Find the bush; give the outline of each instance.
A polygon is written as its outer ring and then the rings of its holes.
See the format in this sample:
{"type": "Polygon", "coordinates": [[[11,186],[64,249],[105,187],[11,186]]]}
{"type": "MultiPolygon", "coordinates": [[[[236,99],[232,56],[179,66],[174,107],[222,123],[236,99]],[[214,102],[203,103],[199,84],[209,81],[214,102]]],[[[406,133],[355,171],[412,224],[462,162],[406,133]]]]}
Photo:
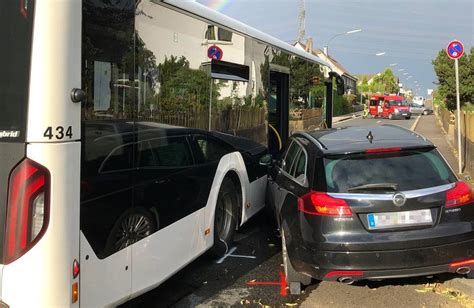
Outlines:
{"type": "Polygon", "coordinates": [[[336,116],[348,114],[352,112],[351,104],[349,102],[345,96],[340,96],[334,93],[333,100],[333,105],[334,103],[333,110],[333,116],[336,116]]]}

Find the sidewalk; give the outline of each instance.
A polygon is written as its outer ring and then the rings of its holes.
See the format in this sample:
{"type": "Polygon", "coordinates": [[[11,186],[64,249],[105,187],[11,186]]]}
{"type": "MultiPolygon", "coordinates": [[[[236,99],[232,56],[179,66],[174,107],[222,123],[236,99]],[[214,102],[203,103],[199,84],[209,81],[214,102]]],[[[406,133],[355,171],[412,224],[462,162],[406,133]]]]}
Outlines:
{"type": "Polygon", "coordinates": [[[359,112],[356,112],[344,115],[338,116],[336,116],[332,118],[332,122],[333,124],[350,119],[362,116],[362,111],[357,111],[359,112]]]}
{"type": "MultiPolygon", "coordinates": [[[[435,115],[430,115],[428,116],[420,116],[420,117],[415,124],[413,130],[422,135],[434,143],[457,175],[458,175],[458,160],[454,153],[454,148],[449,144],[448,137],[443,131],[439,125],[435,115]]],[[[454,278],[454,279],[446,281],[445,285],[461,291],[470,296],[474,296],[474,279],[454,278]]]]}

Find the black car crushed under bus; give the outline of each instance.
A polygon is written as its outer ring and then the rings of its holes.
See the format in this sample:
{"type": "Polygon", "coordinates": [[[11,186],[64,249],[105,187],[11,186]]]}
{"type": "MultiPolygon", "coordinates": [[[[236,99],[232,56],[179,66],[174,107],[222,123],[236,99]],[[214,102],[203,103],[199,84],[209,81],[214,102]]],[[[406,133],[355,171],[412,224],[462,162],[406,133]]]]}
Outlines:
{"type": "Polygon", "coordinates": [[[418,134],[397,126],[382,125],[371,127],[348,127],[296,133],[291,136],[287,147],[280,159],[274,160],[268,155],[261,159],[261,164],[269,166],[268,202],[275,212],[281,234],[284,266],[291,293],[299,293],[301,286],[309,284],[311,279],[336,281],[347,283],[365,279],[374,280],[390,278],[429,275],[445,272],[464,274],[471,278],[474,267],[474,196],[469,184],[459,181],[433,144],[418,134]]]}

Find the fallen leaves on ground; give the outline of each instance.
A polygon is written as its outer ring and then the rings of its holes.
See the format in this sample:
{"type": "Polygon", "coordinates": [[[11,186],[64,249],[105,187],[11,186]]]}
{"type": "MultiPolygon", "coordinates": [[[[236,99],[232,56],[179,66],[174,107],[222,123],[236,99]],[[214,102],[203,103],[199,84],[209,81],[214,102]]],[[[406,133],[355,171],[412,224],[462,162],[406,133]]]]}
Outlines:
{"type": "Polygon", "coordinates": [[[427,293],[432,292],[445,297],[451,300],[456,301],[463,306],[466,307],[474,308],[474,299],[459,291],[454,289],[449,288],[440,283],[427,283],[421,288],[416,290],[416,292],[421,293],[427,293]]]}

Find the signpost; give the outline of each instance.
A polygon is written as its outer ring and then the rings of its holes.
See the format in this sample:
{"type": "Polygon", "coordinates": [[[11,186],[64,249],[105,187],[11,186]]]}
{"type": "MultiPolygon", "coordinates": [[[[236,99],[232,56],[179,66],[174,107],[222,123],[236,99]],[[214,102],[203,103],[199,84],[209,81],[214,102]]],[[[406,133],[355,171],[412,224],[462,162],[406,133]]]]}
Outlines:
{"type": "Polygon", "coordinates": [[[464,51],[464,46],[461,41],[456,40],[452,40],[448,45],[446,51],[449,58],[454,59],[455,63],[456,90],[457,114],[457,122],[458,156],[458,160],[459,174],[463,173],[462,172],[462,157],[461,136],[461,123],[460,116],[461,118],[460,105],[459,82],[459,78],[458,59],[463,55],[464,51]]]}

